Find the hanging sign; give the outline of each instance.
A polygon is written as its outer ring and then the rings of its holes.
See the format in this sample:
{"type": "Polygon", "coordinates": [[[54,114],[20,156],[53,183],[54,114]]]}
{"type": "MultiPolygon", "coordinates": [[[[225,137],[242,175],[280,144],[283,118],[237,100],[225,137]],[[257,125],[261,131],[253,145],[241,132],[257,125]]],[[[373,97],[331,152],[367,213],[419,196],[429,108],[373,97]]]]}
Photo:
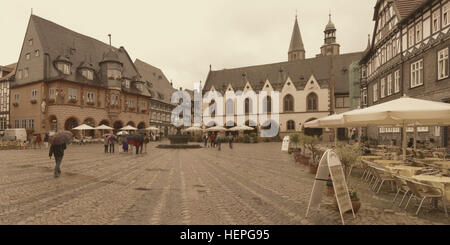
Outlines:
{"type": "Polygon", "coordinates": [[[315,179],[311,196],[306,215],[307,218],[310,208],[315,208],[319,207],[325,187],[329,177],[330,176],[333,183],[336,198],[338,205],[341,218],[343,224],[345,224],[343,216],[344,213],[351,210],[354,218],[356,218],[351,201],[349,194],[348,189],[346,182],[343,168],[338,156],[333,150],[330,149],[325,152],[320,161],[318,168],[317,174],[315,179]]]}

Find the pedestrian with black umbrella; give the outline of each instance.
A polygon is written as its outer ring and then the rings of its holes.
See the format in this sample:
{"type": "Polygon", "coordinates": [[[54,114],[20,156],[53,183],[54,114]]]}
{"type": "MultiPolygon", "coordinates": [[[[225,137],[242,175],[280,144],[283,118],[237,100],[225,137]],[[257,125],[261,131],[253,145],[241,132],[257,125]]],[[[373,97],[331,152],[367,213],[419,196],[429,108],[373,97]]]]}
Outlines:
{"type": "Polygon", "coordinates": [[[51,145],[49,152],[49,154],[50,160],[53,155],[54,155],[55,159],[55,163],[54,176],[55,178],[59,177],[61,173],[61,169],[60,168],[66,147],[66,144],[68,144],[74,135],[72,133],[67,131],[63,131],[54,135],[49,138],[49,141],[51,145]]]}

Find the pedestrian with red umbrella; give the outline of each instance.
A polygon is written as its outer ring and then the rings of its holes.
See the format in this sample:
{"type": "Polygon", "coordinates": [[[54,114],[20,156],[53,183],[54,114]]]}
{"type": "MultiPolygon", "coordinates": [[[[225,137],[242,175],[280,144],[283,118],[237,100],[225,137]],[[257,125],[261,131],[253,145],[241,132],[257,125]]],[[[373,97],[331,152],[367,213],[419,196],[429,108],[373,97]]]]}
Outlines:
{"type": "Polygon", "coordinates": [[[74,135],[72,133],[67,131],[63,131],[54,135],[49,138],[49,141],[51,145],[49,152],[49,154],[50,160],[53,155],[54,155],[55,159],[55,163],[54,176],[55,178],[59,177],[61,173],[61,169],[60,168],[66,147],[66,144],[68,144],[74,135]]]}

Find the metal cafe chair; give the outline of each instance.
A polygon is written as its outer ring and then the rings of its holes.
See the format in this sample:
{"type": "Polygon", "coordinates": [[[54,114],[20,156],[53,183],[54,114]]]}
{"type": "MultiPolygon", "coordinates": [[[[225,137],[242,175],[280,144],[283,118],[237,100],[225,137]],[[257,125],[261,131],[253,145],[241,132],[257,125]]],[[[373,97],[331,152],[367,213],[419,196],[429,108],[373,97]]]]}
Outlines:
{"type": "Polygon", "coordinates": [[[395,202],[400,192],[404,193],[403,197],[399,205],[400,208],[401,206],[404,201],[406,197],[410,191],[406,181],[408,178],[397,175],[393,175],[393,178],[396,185],[397,191],[397,192],[393,200],[393,204],[395,204],[395,202]]]}
{"type": "Polygon", "coordinates": [[[443,204],[444,210],[447,217],[448,217],[444,193],[442,189],[434,186],[418,182],[413,180],[407,179],[406,182],[408,186],[408,187],[412,194],[409,199],[405,207],[405,211],[406,210],[410,202],[413,197],[416,199],[420,200],[420,204],[416,212],[416,215],[418,215],[421,208],[426,198],[434,199],[433,198],[438,200],[441,199],[443,204]]]}
{"type": "Polygon", "coordinates": [[[384,183],[389,182],[394,182],[394,178],[393,178],[391,173],[385,169],[378,167],[373,167],[375,172],[374,172],[377,177],[378,181],[376,181],[374,186],[373,188],[374,192],[376,189],[376,193],[379,193],[384,183]],[[376,188],[378,185],[378,183],[380,183],[378,189],[378,191],[376,188]]]}

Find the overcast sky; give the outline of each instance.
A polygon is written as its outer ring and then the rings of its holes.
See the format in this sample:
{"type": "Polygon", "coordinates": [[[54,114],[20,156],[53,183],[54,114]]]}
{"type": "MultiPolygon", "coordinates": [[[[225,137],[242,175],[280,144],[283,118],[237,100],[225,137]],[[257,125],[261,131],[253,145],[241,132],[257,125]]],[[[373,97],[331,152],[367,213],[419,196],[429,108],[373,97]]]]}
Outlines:
{"type": "Polygon", "coordinates": [[[298,9],[299,23],[307,57],[313,57],[320,52],[320,47],[323,43],[325,25],[328,23],[328,15],[331,10],[333,21],[337,28],[337,39],[341,47],[341,53],[363,51],[367,45],[367,35],[372,34],[374,25],[372,21],[373,11],[376,0],[207,0],[129,0],[125,1],[105,0],[80,0],[73,2],[46,0],[19,0],[2,2],[0,20],[1,27],[0,64],[5,65],[17,62],[32,7],[35,14],[75,31],[108,43],[108,33],[112,34],[113,46],[124,46],[133,59],[139,58],[163,70],[169,80],[173,80],[174,86],[192,89],[194,82],[205,81],[211,63],[213,70],[280,62],[286,61],[296,12],[298,9]]]}

